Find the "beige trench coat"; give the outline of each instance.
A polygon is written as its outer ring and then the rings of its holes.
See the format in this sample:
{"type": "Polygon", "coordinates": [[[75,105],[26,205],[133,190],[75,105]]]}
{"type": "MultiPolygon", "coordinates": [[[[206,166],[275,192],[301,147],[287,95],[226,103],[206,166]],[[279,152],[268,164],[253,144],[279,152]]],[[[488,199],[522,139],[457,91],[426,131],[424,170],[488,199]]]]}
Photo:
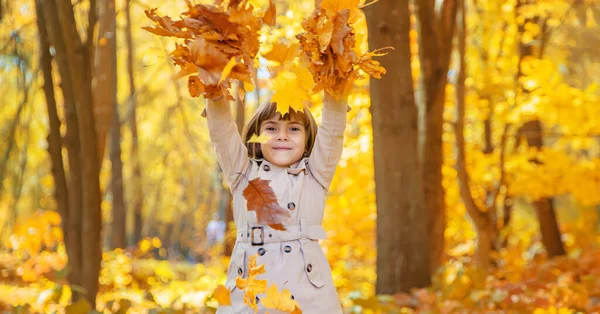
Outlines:
{"type": "MultiPolygon", "coordinates": [[[[265,273],[257,276],[257,279],[266,279],[268,287],[274,282],[280,291],[284,288],[288,289],[304,313],[342,313],[338,295],[332,280],[331,268],[318,242],[327,237],[322,225],[326,195],[342,152],[344,131],[346,126],[347,106],[345,102],[324,102],[322,119],[311,155],[287,168],[278,167],[262,159],[256,160],[248,158],[247,150],[239,135],[228,104],[208,102],[207,111],[209,133],[214,145],[218,161],[226,177],[233,196],[234,218],[237,230],[237,239],[232,254],[225,285],[231,292],[231,306],[220,307],[216,313],[255,313],[252,309],[244,304],[244,292],[236,287],[236,276],[247,278],[248,272],[248,257],[257,253],[257,265],[264,264],[265,273]],[[290,209],[291,219],[286,231],[278,231],[266,226],[258,226],[255,211],[247,211],[246,200],[242,194],[249,181],[257,177],[270,180],[270,185],[276,195],[280,206],[290,209]]],[[[263,308],[260,301],[264,294],[257,295],[259,312],[279,313],[275,310],[263,308]]]]}

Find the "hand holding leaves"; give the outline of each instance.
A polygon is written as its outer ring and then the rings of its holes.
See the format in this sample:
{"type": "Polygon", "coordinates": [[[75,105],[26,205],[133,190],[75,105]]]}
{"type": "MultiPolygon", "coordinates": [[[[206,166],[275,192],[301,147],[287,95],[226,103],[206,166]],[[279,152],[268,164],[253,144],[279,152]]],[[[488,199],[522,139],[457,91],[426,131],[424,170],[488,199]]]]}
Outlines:
{"type": "Polygon", "coordinates": [[[145,11],[146,15],[156,23],[151,27],[142,27],[148,31],[161,36],[175,37],[184,39],[184,44],[176,44],[176,49],[170,54],[175,64],[180,66],[181,70],[174,78],[180,78],[189,75],[188,82],[188,87],[191,97],[197,97],[201,95],[208,99],[217,99],[224,95],[232,99],[228,91],[229,85],[229,79],[236,79],[251,84],[251,75],[254,71],[254,59],[259,49],[258,31],[264,24],[275,25],[275,5],[271,2],[269,7],[262,17],[256,16],[253,7],[248,0],[231,1],[225,6],[221,5],[193,4],[187,0],[188,11],[181,14],[183,19],[173,20],[167,16],[158,16],[155,9],[145,11]]]}

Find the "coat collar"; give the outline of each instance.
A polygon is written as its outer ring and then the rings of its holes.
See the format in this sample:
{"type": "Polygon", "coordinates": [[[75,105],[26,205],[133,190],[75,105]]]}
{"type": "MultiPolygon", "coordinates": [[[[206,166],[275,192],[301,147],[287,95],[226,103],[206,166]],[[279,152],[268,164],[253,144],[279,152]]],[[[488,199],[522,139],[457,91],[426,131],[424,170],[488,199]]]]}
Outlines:
{"type": "Polygon", "coordinates": [[[263,158],[255,159],[256,162],[262,166],[266,164],[268,164],[269,165],[271,170],[280,171],[286,170],[288,174],[292,174],[296,175],[304,171],[306,174],[306,165],[308,162],[308,157],[304,157],[299,161],[297,163],[293,164],[288,167],[281,167],[274,165],[263,158]]]}

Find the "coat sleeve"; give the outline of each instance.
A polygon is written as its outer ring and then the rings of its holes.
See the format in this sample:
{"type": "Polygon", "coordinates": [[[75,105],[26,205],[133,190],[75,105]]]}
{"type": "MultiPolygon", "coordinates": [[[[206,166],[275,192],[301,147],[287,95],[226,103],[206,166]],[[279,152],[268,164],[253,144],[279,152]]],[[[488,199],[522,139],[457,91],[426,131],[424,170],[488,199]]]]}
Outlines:
{"type": "Polygon", "coordinates": [[[317,133],[313,149],[309,158],[308,163],[312,174],[320,185],[326,190],[328,190],[332,180],[338,163],[342,155],[344,132],[346,127],[347,111],[347,102],[335,100],[327,95],[323,105],[322,121],[317,133]]]}
{"type": "Polygon", "coordinates": [[[206,109],[208,124],[209,136],[214,146],[218,162],[225,176],[231,192],[234,193],[240,183],[243,179],[250,165],[246,147],[243,142],[233,118],[228,100],[223,99],[215,102],[208,100],[206,109]]]}

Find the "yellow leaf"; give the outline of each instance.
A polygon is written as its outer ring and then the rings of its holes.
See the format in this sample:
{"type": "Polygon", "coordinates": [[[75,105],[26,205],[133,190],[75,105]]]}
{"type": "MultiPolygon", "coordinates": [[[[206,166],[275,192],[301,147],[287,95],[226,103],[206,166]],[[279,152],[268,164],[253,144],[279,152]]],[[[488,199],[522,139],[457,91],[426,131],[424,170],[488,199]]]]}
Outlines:
{"type": "Polygon", "coordinates": [[[291,294],[289,290],[285,288],[280,294],[276,285],[272,284],[269,288],[266,293],[266,297],[260,300],[264,307],[274,309],[289,313],[295,311],[298,307],[297,302],[293,299],[291,294]]]}
{"type": "Polygon", "coordinates": [[[243,81],[243,86],[245,91],[247,92],[251,92],[253,91],[255,86],[250,82],[243,81]]]}
{"type": "Polygon", "coordinates": [[[234,57],[232,57],[229,61],[225,67],[223,71],[220,79],[218,83],[220,84],[223,80],[225,80],[233,68],[236,64],[236,58],[234,57]]]}
{"type": "Polygon", "coordinates": [[[309,88],[312,86],[309,86],[312,80],[306,77],[307,69],[293,69],[290,71],[281,71],[274,80],[274,94],[271,100],[272,101],[277,103],[277,110],[282,116],[289,112],[290,107],[296,111],[302,111],[304,108],[304,103],[310,99],[309,88]]]}
{"type": "Polygon", "coordinates": [[[259,143],[263,144],[267,142],[270,138],[269,136],[265,134],[260,134],[262,135],[258,136],[255,134],[253,134],[249,140],[246,142],[251,143],[259,143]]]}
{"type": "Polygon", "coordinates": [[[244,303],[258,312],[258,308],[256,304],[256,294],[265,293],[267,284],[266,280],[262,280],[256,279],[256,276],[264,273],[264,265],[257,266],[256,260],[257,256],[253,255],[248,258],[248,278],[243,278],[238,276],[236,279],[236,286],[241,290],[245,290],[244,299],[244,303]]]}
{"type": "Polygon", "coordinates": [[[272,49],[267,53],[262,56],[269,60],[277,62],[283,64],[287,62],[292,60],[296,56],[299,45],[298,43],[293,43],[288,45],[279,40],[273,44],[272,49]]]}
{"type": "Polygon", "coordinates": [[[215,298],[218,302],[220,306],[226,305],[231,305],[230,292],[227,288],[222,285],[218,285],[213,294],[215,298]]]}
{"type": "Polygon", "coordinates": [[[349,9],[351,12],[353,9],[357,9],[359,4],[359,0],[323,0],[320,6],[324,9],[331,12],[339,12],[345,9],[349,9]]]}

